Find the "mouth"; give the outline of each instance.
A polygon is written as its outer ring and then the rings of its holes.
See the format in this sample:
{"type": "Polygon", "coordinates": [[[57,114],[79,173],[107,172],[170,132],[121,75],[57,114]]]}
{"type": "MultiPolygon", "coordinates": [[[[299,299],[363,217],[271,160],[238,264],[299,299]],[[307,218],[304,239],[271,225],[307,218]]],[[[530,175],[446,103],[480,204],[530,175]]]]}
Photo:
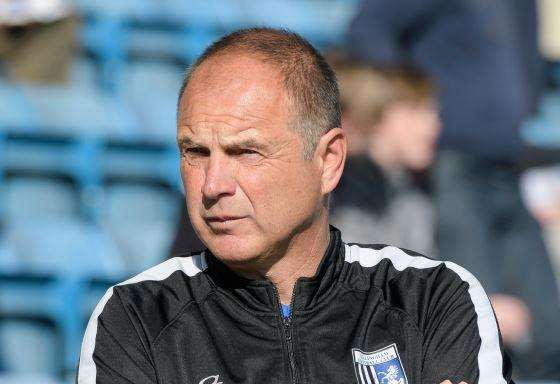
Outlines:
{"type": "Polygon", "coordinates": [[[244,218],[244,216],[208,216],[210,217],[205,217],[204,220],[208,223],[226,223],[235,221],[240,220],[244,218]]]}
{"type": "Polygon", "coordinates": [[[212,233],[217,234],[231,234],[234,229],[238,227],[238,223],[246,216],[225,216],[212,216],[204,217],[205,223],[212,233]]]}

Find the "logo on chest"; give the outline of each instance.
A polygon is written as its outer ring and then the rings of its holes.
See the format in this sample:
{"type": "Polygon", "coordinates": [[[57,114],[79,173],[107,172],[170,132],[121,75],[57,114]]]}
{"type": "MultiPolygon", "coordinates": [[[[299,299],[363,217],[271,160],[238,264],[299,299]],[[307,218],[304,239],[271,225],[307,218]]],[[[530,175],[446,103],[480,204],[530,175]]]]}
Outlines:
{"type": "Polygon", "coordinates": [[[352,354],[356,376],[359,384],[408,384],[407,378],[403,368],[396,344],[393,344],[372,352],[365,352],[355,348],[352,349],[352,354]]]}

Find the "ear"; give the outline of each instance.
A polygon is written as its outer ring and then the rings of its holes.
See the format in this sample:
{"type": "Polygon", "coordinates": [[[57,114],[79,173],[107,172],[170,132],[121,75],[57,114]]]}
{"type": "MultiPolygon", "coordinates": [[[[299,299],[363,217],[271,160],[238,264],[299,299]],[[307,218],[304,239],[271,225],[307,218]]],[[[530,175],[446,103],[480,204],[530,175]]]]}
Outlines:
{"type": "Polygon", "coordinates": [[[316,148],[315,157],[320,166],[321,178],[321,190],[323,195],[330,193],[337,185],[343,172],[347,151],[347,140],[344,131],[340,128],[334,128],[325,133],[320,139],[316,148]]]}

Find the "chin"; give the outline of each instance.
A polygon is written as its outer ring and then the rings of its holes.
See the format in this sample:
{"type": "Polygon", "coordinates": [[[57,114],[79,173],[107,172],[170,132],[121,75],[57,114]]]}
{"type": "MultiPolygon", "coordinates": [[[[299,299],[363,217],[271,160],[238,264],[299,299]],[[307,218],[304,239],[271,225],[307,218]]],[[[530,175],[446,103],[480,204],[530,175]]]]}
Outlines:
{"type": "Polygon", "coordinates": [[[254,241],[236,236],[230,235],[210,235],[210,239],[204,239],[205,244],[212,253],[217,258],[222,261],[229,264],[245,264],[257,260],[260,254],[260,249],[254,241]]]}

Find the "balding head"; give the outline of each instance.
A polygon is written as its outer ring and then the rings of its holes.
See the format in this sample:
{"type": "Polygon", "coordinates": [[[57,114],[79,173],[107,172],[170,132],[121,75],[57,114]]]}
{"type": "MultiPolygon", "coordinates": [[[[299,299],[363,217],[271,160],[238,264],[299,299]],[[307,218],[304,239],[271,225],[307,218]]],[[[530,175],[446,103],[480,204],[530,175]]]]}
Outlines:
{"type": "Polygon", "coordinates": [[[187,71],[180,91],[179,100],[180,101],[193,75],[202,64],[221,55],[254,55],[278,69],[282,77],[282,83],[290,104],[293,115],[291,126],[302,138],[305,158],[310,159],[321,136],[332,128],[340,127],[341,114],[340,109],[339,93],[334,72],[314,47],[299,35],[287,31],[268,28],[250,28],[236,31],[227,35],[208,47],[205,51],[187,71]]]}

